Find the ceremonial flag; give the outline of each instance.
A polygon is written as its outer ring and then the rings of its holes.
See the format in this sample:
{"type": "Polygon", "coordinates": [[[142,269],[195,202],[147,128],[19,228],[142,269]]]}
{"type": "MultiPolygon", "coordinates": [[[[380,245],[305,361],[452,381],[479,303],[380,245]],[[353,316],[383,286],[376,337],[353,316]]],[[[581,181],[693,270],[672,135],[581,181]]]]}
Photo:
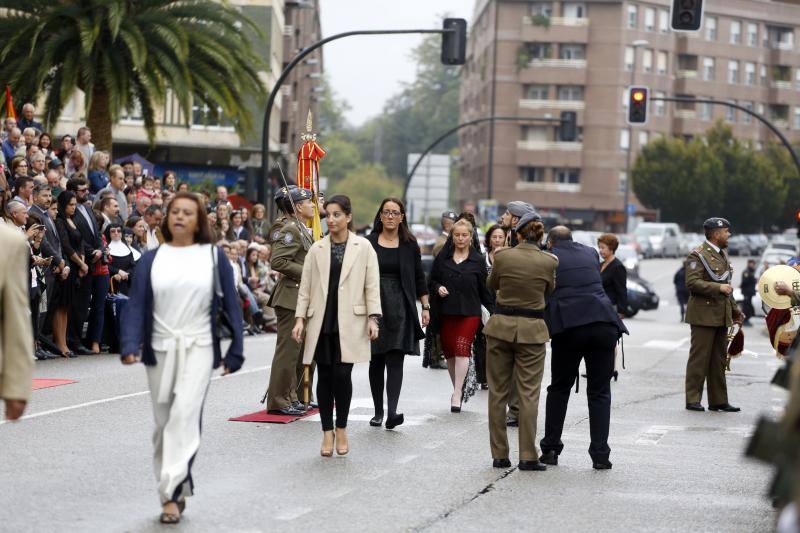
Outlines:
{"type": "Polygon", "coordinates": [[[10,88],[7,84],[5,89],[6,97],[6,112],[7,118],[14,118],[16,121],[16,114],[14,109],[12,96],[11,95],[10,88]]]}
{"type": "Polygon", "coordinates": [[[304,141],[298,153],[297,172],[296,179],[298,187],[309,189],[313,192],[312,200],[314,204],[314,216],[309,225],[314,241],[316,241],[322,238],[322,227],[318,201],[319,185],[319,162],[326,154],[325,150],[316,142],[316,135],[312,133],[312,115],[309,109],[306,127],[306,132],[301,137],[304,141]]]}

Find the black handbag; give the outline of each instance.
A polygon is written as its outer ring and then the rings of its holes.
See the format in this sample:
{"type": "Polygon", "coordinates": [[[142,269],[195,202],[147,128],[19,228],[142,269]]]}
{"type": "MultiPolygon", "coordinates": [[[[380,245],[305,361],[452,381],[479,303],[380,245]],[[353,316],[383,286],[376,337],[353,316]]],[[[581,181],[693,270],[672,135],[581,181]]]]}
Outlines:
{"type": "Polygon", "coordinates": [[[213,297],[217,304],[216,316],[214,316],[214,320],[215,336],[220,339],[228,339],[233,337],[234,328],[233,323],[226,310],[224,304],[224,295],[221,286],[219,270],[217,260],[218,248],[212,244],[213,279],[214,293],[213,297]]]}

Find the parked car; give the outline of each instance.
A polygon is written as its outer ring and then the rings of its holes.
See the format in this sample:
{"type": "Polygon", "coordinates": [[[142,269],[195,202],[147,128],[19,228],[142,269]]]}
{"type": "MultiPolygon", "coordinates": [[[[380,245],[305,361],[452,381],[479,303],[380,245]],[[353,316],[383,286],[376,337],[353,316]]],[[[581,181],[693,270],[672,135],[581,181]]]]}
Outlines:
{"type": "Polygon", "coordinates": [[[636,250],[633,246],[625,244],[620,244],[614,255],[623,263],[627,270],[639,273],[639,267],[640,257],[636,250]]]}
{"type": "Polygon", "coordinates": [[[649,242],[652,248],[653,255],[663,257],[678,257],[682,254],[681,239],[681,232],[679,226],[674,223],[649,223],[645,222],[638,225],[634,233],[642,243],[645,239],[649,242]]]}
{"type": "Polygon", "coordinates": [[[751,234],[746,236],[750,245],[750,251],[751,255],[757,256],[762,254],[769,244],[769,240],[767,236],[763,234],[751,234]]]}
{"type": "Polygon", "coordinates": [[[745,235],[732,235],[728,241],[728,253],[732,256],[746,256],[750,255],[750,242],[745,235]]]}
{"type": "Polygon", "coordinates": [[[646,257],[642,247],[633,234],[619,234],[618,238],[620,245],[627,245],[632,247],[641,258],[646,257]]]}
{"type": "Polygon", "coordinates": [[[659,302],[659,297],[653,289],[651,284],[645,280],[635,271],[628,270],[627,283],[628,311],[624,314],[626,318],[631,318],[641,311],[654,310],[658,308],[659,302]]]}
{"type": "Polygon", "coordinates": [[[769,247],[764,252],[759,260],[756,269],[756,278],[760,278],[764,271],[765,270],[773,266],[781,264],[786,264],[790,259],[796,255],[795,251],[786,249],[769,247]]]}
{"type": "Polygon", "coordinates": [[[686,256],[691,251],[700,246],[705,241],[705,237],[703,234],[695,233],[684,233],[684,241],[686,244],[686,256]]]}
{"type": "Polygon", "coordinates": [[[771,249],[776,250],[782,250],[789,251],[795,254],[797,253],[797,243],[795,242],[779,239],[775,239],[769,243],[767,250],[771,249]]]}
{"type": "Polygon", "coordinates": [[[598,250],[598,239],[602,234],[601,232],[591,231],[578,230],[572,232],[573,241],[577,242],[584,245],[594,248],[596,250],[598,250]]]}

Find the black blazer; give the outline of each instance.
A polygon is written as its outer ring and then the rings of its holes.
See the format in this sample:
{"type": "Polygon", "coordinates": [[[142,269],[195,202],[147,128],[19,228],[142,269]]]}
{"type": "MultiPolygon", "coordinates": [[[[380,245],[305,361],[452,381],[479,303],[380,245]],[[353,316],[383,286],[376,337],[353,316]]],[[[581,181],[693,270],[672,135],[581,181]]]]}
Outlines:
{"type": "Polygon", "coordinates": [[[72,219],[81,234],[84,245],[85,254],[87,255],[86,261],[91,267],[92,263],[91,255],[94,251],[102,249],[101,232],[92,209],[87,207],[79,202],[74,215],[72,219]],[[88,214],[89,221],[85,218],[84,213],[88,214]]]}
{"type": "Polygon", "coordinates": [[[449,315],[474,316],[481,316],[481,304],[489,310],[493,310],[493,299],[485,284],[488,276],[485,257],[472,247],[467,259],[459,265],[454,264],[452,248],[445,247],[435,258],[431,276],[431,289],[436,298],[438,313],[449,315]],[[438,289],[442,286],[446,287],[450,295],[442,299],[438,295],[438,289]]]}
{"type": "Polygon", "coordinates": [[[603,289],[598,252],[594,249],[572,241],[561,241],[550,251],[560,259],[556,272],[556,286],[547,303],[545,318],[549,332],[553,336],[571,328],[598,322],[603,322],[616,325],[620,333],[628,332],[603,289]]]}
{"type": "Polygon", "coordinates": [[[55,224],[47,212],[43,210],[34,204],[29,209],[29,213],[35,214],[39,217],[46,228],[40,251],[44,257],[53,257],[52,267],[58,266],[63,259],[61,250],[61,246],[59,234],[55,224]]]}
{"type": "Polygon", "coordinates": [[[601,276],[603,288],[610,301],[616,308],[618,313],[623,314],[627,312],[628,305],[627,294],[627,271],[623,263],[616,257],[605,269],[601,270],[601,276]]]}
{"type": "MultiPolygon", "coordinates": [[[[400,278],[408,309],[413,309],[416,315],[416,301],[421,297],[428,294],[428,290],[424,272],[421,261],[421,253],[417,242],[413,241],[406,242],[400,241],[398,249],[400,268],[400,278]]],[[[415,332],[416,340],[424,339],[425,335],[419,324],[418,317],[415,317],[415,332]]],[[[377,252],[379,234],[374,232],[366,237],[377,252]]]]}

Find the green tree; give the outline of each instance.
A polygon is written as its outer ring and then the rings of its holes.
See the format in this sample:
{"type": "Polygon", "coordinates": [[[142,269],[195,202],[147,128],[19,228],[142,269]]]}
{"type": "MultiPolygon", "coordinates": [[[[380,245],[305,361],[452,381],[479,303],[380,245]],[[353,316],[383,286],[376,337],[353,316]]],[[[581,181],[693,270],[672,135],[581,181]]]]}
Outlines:
{"type": "Polygon", "coordinates": [[[110,150],[112,125],[124,110],[140,109],[149,141],[155,140],[155,111],[171,90],[179,102],[187,123],[192,114],[192,105],[205,104],[214,109],[221,107],[224,115],[233,120],[241,135],[250,129],[251,121],[244,105],[248,98],[263,97],[264,89],[257,75],[263,62],[254,54],[249,35],[261,35],[259,29],[230,3],[211,0],[94,0],[69,1],[37,0],[0,0],[0,76],[21,101],[32,101],[44,93],[44,122],[48,127],[54,124],[76,89],[84,91],[88,124],[99,149],[110,150]]]}
{"type": "MultiPolygon", "coordinates": [[[[379,160],[386,168],[390,176],[405,176],[407,172],[407,154],[422,151],[444,131],[457,125],[459,116],[460,67],[442,65],[440,60],[441,38],[438,34],[425,37],[422,42],[412,53],[412,58],[418,64],[416,80],[407,86],[386,104],[383,115],[377,119],[375,135],[380,135],[382,147],[379,160]]],[[[457,145],[457,136],[452,136],[438,146],[439,153],[447,153],[457,145]]]]}
{"type": "Polygon", "coordinates": [[[319,139],[328,154],[320,164],[321,174],[329,179],[329,189],[338,182],[345,178],[347,174],[362,164],[362,158],[357,145],[347,139],[343,133],[332,133],[319,139]]]}
{"type": "Polygon", "coordinates": [[[335,190],[330,191],[329,197],[332,193],[348,195],[351,199],[355,225],[371,224],[382,200],[389,196],[398,196],[402,191],[402,185],[388,178],[382,166],[374,164],[363,164],[348,173],[346,177],[335,185],[335,190]]]}
{"type": "MultiPolygon", "coordinates": [[[[786,185],[786,198],[783,206],[773,213],[772,225],[780,229],[794,224],[796,212],[800,207],[800,174],[793,159],[784,145],[778,142],[770,142],[764,146],[763,155],[772,167],[780,180],[786,185]]],[[[796,145],[793,150],[800,151],[800,145],[796,145]]]]}

